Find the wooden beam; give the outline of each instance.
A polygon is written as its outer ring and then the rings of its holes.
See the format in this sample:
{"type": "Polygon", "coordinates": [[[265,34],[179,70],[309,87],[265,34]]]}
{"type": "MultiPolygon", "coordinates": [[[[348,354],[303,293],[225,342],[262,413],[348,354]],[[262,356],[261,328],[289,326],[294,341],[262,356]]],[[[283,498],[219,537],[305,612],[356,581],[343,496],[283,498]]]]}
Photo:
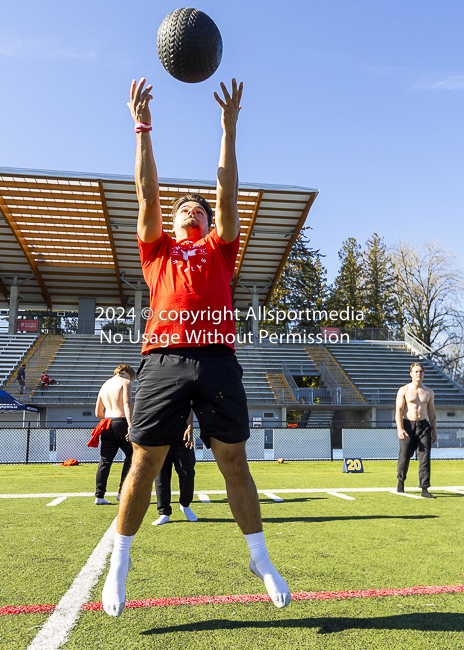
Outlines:
{"type": "Polygon", "coordinates": [[[41,275],[34,260],[29,252],[27,245],[19,229],[13,219],[8,208],[0,195],[0,211],[3,215],[12,232],[23,252],[40,287],[41,288],[43,297],[50,311],[53,309],[53,302],[41,275]]]}
{"type": "Polygon", "coordinates": [[[310,209],[318,193],[314,192],[310,197],[305,207],[299,220],[295,227],[294,234],[289,241],[278,268],[274,276],[274,279],[271,287],[265,300],[265,306],[267,306],[271,296],[279,279],[280,275],[287,260],[289,254],[305,222],[310,209]]]}
{"type": "Polygon", "coordinates": [[[125,305],[124,296],[118,261],[116,248],[109,216],[104,191],[103,185],[101,181],[99,181],[99,185],[102,204],[107,228],[109,240],[113,254],[114,267],[115,269],[118,286],[121,305],[123,308],[125,305]]]}
{"type": "Polygon", "coordinates": [[[236,287],[238,282],[241,269],[244,259],[247,247],[251,237],[252,232],[258,213],[261,201],[264,191],[260,190],[256,201],[252,216],[250,220],[244,243],[243,244],[242,251],[239,260],[236,272],[235,273],[235,277],[231,292],[233,298],[236,287]]]}

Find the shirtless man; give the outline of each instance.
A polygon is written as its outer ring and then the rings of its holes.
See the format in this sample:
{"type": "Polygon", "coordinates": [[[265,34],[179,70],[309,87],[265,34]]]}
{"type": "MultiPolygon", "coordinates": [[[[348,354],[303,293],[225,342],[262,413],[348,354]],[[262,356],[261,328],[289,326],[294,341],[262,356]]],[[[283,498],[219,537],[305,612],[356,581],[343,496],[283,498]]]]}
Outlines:
{"type": "Polygon", "coordinates": [[[436,498],[427,491],[430,486],[430,467],[431,445],[437,441],[436,418],[433,391],[422,383],[425,373],[421,364],[415,363],[410,366],[410,374],[412,381],[399,389],[396,400],[396,419],[398,435],[400,442],[400,449],[397,470],[398,486],[396,491],[403,493],[410,459],[417,449],[419,463],[419,479],[423,497],[430,498],[436,498]],[[426,419],[428,415],[430,422],[426,419]]]}
{"type": "Polygon", "coordinates": [[[120,447],[125,456],[118,493],[118,501],[124,480],[129,470],[132,459],[132,445],[129,441],[129,434],[133,409],[132,398],[132,381],[135,377],[135,372],[132,367],[127,364],[120,364],[114,371],[114,376],[105,382],[101,388],[96,402],[95,413],[98,418],[110,419],[109,428],[101,428],[101,457],[96,476],[96,482],[95,505],[111,504],[104,498],[111,465],[120,447]]]}

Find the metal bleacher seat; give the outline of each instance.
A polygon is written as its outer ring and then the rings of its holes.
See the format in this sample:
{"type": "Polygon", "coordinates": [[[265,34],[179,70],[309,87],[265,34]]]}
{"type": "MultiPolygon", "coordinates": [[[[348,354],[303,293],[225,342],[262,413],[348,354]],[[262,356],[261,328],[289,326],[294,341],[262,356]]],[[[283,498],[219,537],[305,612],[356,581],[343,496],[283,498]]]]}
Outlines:
{"type": "MultiPolygon", "coordinates": [[[[94,403],[101,385],[112,376],[115,367],[121,363],[128,363],[136,369],[140,362],[140,345],[132,344],[128,341],[118,344],[101,343],[99,335],[68,335],[48,368],[49,379],[57,381],[57,385],[51,385],[47,388],[36,387],[31,399],[32,403],[42,404],[63,403],[94,403]]],[[[237,357],[244,370],[243,381],[249,402],[275,403],[276,399],[267,378],[267,372],[282,372],[282,360],[288,365],[301,367],[301,374],[319,374],[316,368],[303,348],[282,345],[265,348],[246,347],[237,349],[237,357]]]]}
{"type": "Polygon", "coordinates": [[[140,345],[132,344],[128,341],[118,344],[101,343],[99,335],[68,335],[48,368],[48,372],[51,381],[57,381],[56,385],[52,384],[47,388],[36,387],[33,393],[31,402],[43,404],[62,403],[94,403],[102,384],[113,375],[114,369],[121,363],[129,363],[136,371],[140,362],[140,345]]]}
{"type": "Polygon", "coordinates": [[[464,389],[460,387],[442,371],[427,359],[416,355],[409,351],[404,343],[399,341],[352,341],[348,343],[327,344],[326,347],[369,403],[386,404],[394,403],[399,387],[411,381],[409,374],[411,364],[415,362],[421,363],[424,367],[425,373],[424,383],[434,391],[436,403],[457,404],[464,404],[464,389]]]}
{"type": "Polygon", "coordinates": [[[32,346],[37,339],[37,335],[27,334],[12,335],[4,334],[0,334],[0,386],[4,384],[25,357],[32,346]]]}

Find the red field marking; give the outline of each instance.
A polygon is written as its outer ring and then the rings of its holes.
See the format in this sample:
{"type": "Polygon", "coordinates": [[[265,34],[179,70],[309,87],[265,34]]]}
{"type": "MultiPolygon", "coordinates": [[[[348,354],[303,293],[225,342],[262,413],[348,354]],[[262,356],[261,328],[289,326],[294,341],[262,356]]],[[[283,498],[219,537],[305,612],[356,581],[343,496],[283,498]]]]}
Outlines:
{"type": "MultiPolygon", "coordinates": [[[[396,588],[323,592],[301,592],[291,594],[292,600],[321,600],[359,598],[392,596],[429,595],[448,593],[455,593],[464,592],[464,585],[445,585],[441,586],[417,586],[406,588],[396,588]]],[[[248,595],[206,596],[148,599],[126,602],[125,608],[129,609],[183,605],[224,604],[259,602],[270,602],[270,597],[266,594],[254,594],[248,595]]],[[[44,605],[18,606],[6,606],[0,607],[0,615],[8,615],[26,613],[47,613],[55,611],[56,605],[48,604],[44,605]]],[[[85,603],[81,610],[88,611],[95,611],[103,609],[101,602],[85,603]]]]}

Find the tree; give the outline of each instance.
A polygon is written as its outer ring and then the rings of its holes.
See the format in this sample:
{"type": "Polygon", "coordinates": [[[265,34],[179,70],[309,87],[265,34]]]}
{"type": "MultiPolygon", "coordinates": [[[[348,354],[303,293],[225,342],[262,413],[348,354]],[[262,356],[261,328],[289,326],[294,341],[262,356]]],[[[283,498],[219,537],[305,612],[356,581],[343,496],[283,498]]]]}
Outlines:
{"type": "Polygon", "coordinates": [[[395,302],[394,294],[395,284],[393,266],[384,241],[378,234],[374,233],[366,243],[366,249],[363,254],[362,265],[362,284],[363,304],[366,314],[365,326],[379,328],[391,326],[395,321],[395,302]]]}
{"type": "MultiPolygon", "coordinates": [[[[303,311],[317,309],[324,301],[327,291],[326,271],[322,263],[322,256],[319,251],[311,248],[305,232],[308,228],[304,228],[297,238],[290,252],[285,265],[269,302],[268,309],[283,310],[287,311],[292,310],[303,311]]],[[[315,325],[312,321],[303,320],[294,322],[301,325],[315,325]]],[[[268,323],[270,331],[273,323],[268,323]]],[[[289,323],[287,322],[284,329],[288,328],[289,323]]]]}
{"type": "MultiPolygon", "coordinates": [[[[344,310],[348,307],[352,309],[356,312],[362,310],[364,306],[363,299],[363,271],[361,247],[357,242],[355,238],[350,237],[344,242],[338,254],[341,264],[339,272],[331,288],[329,300],[329,304],[330,310],[340,311],[344,310]]],[[[332,320],[330,324],[335,325],[346,326],[348,322],[344,321],[332,320]]],[[[356,321],[356,327],[363,327],[363,321],[356,321]]]]}
{"type": "Polygon", "coordinates": [[[455,256],[436,242],[430,241],[416,248],[409,243],[401,241],[392,248],[392,260],[395,278],[395,294],[398,315],[413,333],[428,346],[437,348],[437,352],[453,345],[459,345],[460,331],[463,315],[460,306],[464,288],[464,277],[455,264],[455,256]]]}

